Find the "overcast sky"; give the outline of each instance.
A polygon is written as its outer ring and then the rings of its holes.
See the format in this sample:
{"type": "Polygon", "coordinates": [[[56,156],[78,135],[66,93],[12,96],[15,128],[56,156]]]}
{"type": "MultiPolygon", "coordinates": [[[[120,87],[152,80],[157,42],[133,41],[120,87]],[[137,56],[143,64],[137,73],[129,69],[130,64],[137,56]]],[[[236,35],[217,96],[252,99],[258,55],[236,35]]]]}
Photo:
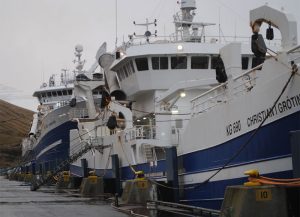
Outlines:
{"type": "MultiPolygon", "coordinates": [[[[84,48],[83,56],[87,61],[87,68],[93,64],[96,51],[105,40],[108,44],[108,49],[112,50],[115,45],[116,32],[115,17],[115,0],[0,0],[0,46],[1,50],[0,57],[0,97],[31,109],[36,107],[30,98],[33,91],[39,88],[43,80],[47,81],[51,74],[60,74],[63,67],[73,71],[74,48],[76,44],[82,44],[84,48]]],[[[132,22],[144,22],[146,18],[152,19],[158,19],[158,35],[171,34],[174,30],[172,19],[173,14],[179,10],[177,0],[118,0],[118,42],[127,41],[128,35],[134,32],[142,34],[145,29],[135,27],[132,22]]],[[[212,0],[208,1],[196,0],[198,9],[195,21],[211,22],[218,23],[220,13],[221,27],[224,35],[235,35],[249,36],[251,32],[249,26],[249,10],[265,4],[266,0],[212,0]]],[[[279,9],[283,7],[285,11],[294,14],[298,22],[298,33],[299,31],[300,15],[299,11],[300,5],[300,0],[269,0],[268,5],[279,9]]],[[[207,34],[218,35],[217,26],[205,29],[207,34]]]]}

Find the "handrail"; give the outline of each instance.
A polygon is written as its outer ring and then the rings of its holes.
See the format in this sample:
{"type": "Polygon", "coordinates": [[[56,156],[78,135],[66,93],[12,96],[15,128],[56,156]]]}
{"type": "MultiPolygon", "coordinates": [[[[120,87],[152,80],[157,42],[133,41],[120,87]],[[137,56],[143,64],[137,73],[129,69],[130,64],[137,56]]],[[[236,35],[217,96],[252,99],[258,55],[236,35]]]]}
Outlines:
{"type": "Polygon", "coordinates": [[[258,65],[253,68],[249,70],[248,70],[240,75],[232,79],[235,81],[244,76],[262,67],[263,66],[263,62],[262,64],[258,65]]]}
{"type": "Polygon", "coordinates": [[[296,50],[300,48],[300,45],[298,45],[294,47],[287,51],[286,53],[289,53],[287,54],[291,53],[296,50]]]}
{"type": "Polygon", "coordinates": [[[229,83],[227,82],[225,82],[209,90],[204,93],[199,95],[200,96],[197,96],[191,100],[190,101],[192,104],[193,102],[194,101],[198,99],[201,98],[206,95],[218,89],[223,86],[225,86],[229,83]]]}
{"type": "MultiPolygon", "coordinates": [[[[191,103],[196,100],[203,97],[204,96],[218,89],[223,86],[227,85],[228,84],[228,80],[227,82],[225,82],[209,90],[204,93],[201,94],[197,96],[191,100],[190,101],[191,103]]],[[[233,80],[235,81],[244,76],[262,67],[263,64],[260,64],[253,68],[249,70],[248,70],[240,75],[232,79],[233,80]]]]}

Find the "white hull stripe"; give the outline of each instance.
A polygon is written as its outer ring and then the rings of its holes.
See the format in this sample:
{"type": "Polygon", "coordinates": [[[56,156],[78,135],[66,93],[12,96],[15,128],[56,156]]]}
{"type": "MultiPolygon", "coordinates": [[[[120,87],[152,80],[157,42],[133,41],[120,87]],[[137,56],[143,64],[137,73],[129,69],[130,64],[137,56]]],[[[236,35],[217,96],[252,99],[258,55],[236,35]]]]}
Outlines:
{"type": "MultiPolygon", "coordinates": [[[[230,179],[242,178],[245,177],[244,172],[247,170],[253,169],[257,169],[260,173],[261,174],[265,174],[285,171],[292,170],[292,159],[291,157],[287,157],[285,158],[284,158],[273,160],[266,161],[239,166],[227,168],[219,172],[215,177],[210,180],[213,181],[220,181],[230,179]]],[[[194,184],[203,182],[218,170],[213,170],[215,171],[201,172],[203,173],[190,174],[182,175],[181,178],[181,184],[194,184]]]]}
{"type": "Polygon", "coordinates": [[[39,157],[45,153],[58,145],[62,143],[62,139],[59,140],[53,143],[45,148],[38,154],[36,158],[38,159],[39,157]]]}

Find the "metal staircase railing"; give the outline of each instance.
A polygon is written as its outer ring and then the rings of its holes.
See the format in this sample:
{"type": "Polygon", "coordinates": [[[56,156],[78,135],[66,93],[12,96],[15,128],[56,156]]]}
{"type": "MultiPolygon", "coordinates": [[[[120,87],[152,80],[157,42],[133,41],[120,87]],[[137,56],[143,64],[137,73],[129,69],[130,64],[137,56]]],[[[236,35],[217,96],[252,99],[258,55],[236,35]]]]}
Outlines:
{"type": "Polygon", "coordinates": [[[41,176],[40,179],[33,181],[30,189],[31,191],[35,191],[45,184],[49,182],[52,178],[60,172],[64,170],[65,167],[71,163],[75,162],[77,160],[83,155],[93,148],[94,147],[90,144],[86,142],[84,146],[76,152],[72,152],[74,153],[67,159],[60,164],[58,166],[54,171],[54,172],[45,176],[46,177],[41,176]]]}
{"type": "Polygon", "coordinates": [[[143,153],[145,158],[147,162],[152,162],[156,160],[155,158],[154,151],[151,145],[147,144],[143,144],[143,153]]]}

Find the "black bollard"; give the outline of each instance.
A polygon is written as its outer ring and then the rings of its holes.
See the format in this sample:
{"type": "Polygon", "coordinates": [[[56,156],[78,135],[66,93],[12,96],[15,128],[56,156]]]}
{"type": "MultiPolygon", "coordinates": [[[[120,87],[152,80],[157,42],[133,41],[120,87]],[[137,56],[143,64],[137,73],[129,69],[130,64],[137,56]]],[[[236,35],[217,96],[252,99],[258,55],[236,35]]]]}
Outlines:
{"type": "Polygon", "coordinates": [[[88,163],[86,159],[84,158],[82,159],[81,160],[82,174],[83,178],[89,177],[88,176],[88,163]]]}
{"type": "Polygon", "coordinates": [[[119,196],[121,192],[120,184],[120,180],[119,165],[119,159],[117,154],[113,154],[115,155],[111,155],[112,161],[112,169],[113,177],[115,180],[115,194],[116,192],[119,196]]]}
{"type": "Polygon", "coordinates": [[[179,201],[179,191],[178,186],[179,188],[178,179],[178,163],[177,152],[176,147],[167,147],[169,148],[165,148],[166,154],[166,164],[167,180],[169,184],[173,187],[172,191],[173,193],[173,197],[174,201],[170,201],[173,202],[178,203],[179,201]]]}

